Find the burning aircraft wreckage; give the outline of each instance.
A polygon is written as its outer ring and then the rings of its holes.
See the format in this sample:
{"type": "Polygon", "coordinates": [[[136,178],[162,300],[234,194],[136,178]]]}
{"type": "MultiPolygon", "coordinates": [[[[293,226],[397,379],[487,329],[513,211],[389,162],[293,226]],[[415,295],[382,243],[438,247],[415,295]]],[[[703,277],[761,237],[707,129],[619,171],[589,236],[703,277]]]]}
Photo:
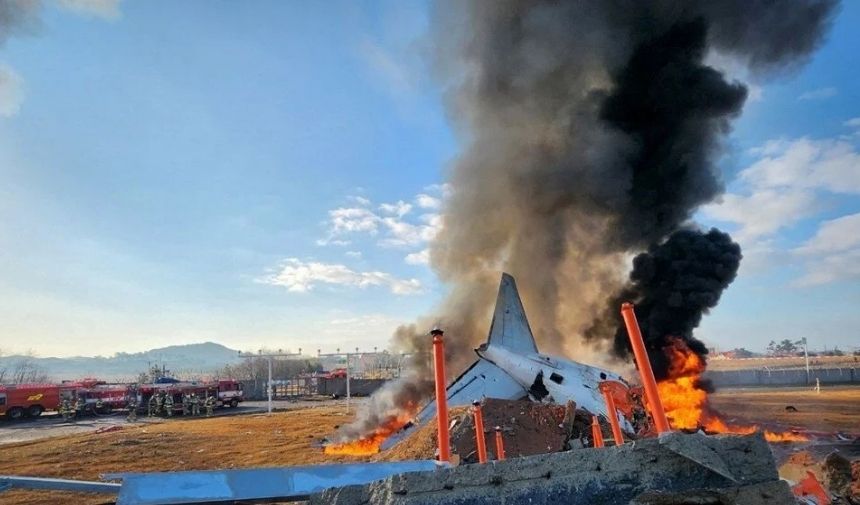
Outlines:
{"type": "Polygon", "coordinates": [[[445,384],[444,332],[438,328],[431,330],[437,395],[420,408],[378,414],[382,424],[358,439],[325,445],[324,453],[362,456],[397,451],[399,446],[421,445],[429,428],[436,447],[412,452],[425,459],[296,467],[105,475],[103,479],[122,483],[0,476],[0,488],[51,489],[117,494],[117,504],[219,503],[285,501],[307,501],[311,504],[495,504],[506,503],[639,504],[696,503],[778,504],[793,503],[796,495],[819,497],[815,503],[830,503],[827,492],[812,475],[792,489],[780,479],[767,442],[808,441],[807,433],[781,432],[728,423],[709,407],[699,376],[705,364],[680,338],[669,338],[658,359],[650,359],[632,303],[623,303],[620,309],[638,367],[638,384],[611,371],[539,352],[513,277],[503,273],[487,341],[475,349],[478,359],[451,383],[445,384]],[[531,431],[554,431],[546,420],[562,421],[568,439],[565,443],[525,447],[519,438],[535,437],[531,431]],[[564,420],[549,417],[529,427],[525,418],[544,409],[557,410],[563,404],[564,420]],[[657,381],[651,364],[667,362],[667,377],[657,381]],[[484,419],[493,421],[495,428],[485,429],[484,419]]]}
{"type": "MultiPolygon", "coordinates": [[[[320,451],[389,461],[283,468],[107,475],[122,484],[0,477],[0,487],[68,488],[118,494],[117,504],[146,504],[289,500],[342,504],[542,504],[793,503],[787,482],[780,480],[767,442],[802,442],[817,436],[773,426],[742,425],[723,418],[708,405],[708,384],[702,380],[708,349],[692,334],[736,277],[742,256],[739,245],[721,230],[702,230],[691,222],[701,206],[717,201],[724,190],[717,166],[725,137],[747,98],[747,87],[727,74],[760,80],[802,65],[820,44],[833,19],[835,0],[585,1],[441,1],[433,17],[431,35],[456,131],[465,133],[462,151],[450,168],[441,229],[430,245],[431,267],[451,291],[433,316],[396,330],[394,344],[415,356],[411,374],[377,392],[352,424],[342,427],[320,451]],[[503,274],[494,310],[493,293],[500,269],[519,275],[521,286],[503,274]],[[563,355],[632,372],[629,376],[567,359],[563,355]],[[528,436],[559,429],[557,440],[528,436]],[[471,352],[487,332],[482,326],[493,313],[488,339],[471,352]],[[427,333],[437,322],[442,326],[431,338],[427,333]],[[519,289],[530,310],[527,320],[519,289]],[[432,346],[434,367],[425,359],[432,346]]],[[[829,503],[815,481],[803,481],[794,491],[829,503]]]]}
{"type": "MultiPolygon", "coordinates": [[[[631,304],[623,304],[622,311],[631,332],[640,336],[631,340],[640,363],[646,363],[642,384],[633,386],[617,373],[557,356],[549,356],[539,352],[513,277],[503,273],[487,342],[475,349],[478,359],[446,387],[446,407],[468,406],[487,398],[512,401],[526,399],[535,402],[574,406],[590,419],[596,416],[631,439],[656,435],[669,429],[715,433],[749,434],[761,430],[768,441],[807,441],[809,436],[798,432],[763,429],[758,426],[729,424],[708,406],[706,384],[700,379],[706,364],[681,338],[669,338],[658,362],[666,361],[668,369],[666,378],[656,382],[631,304]],[[664,415],[646,415],[648,404],[659,405],[664,415]]],[[[427,402],[421,409],[414,402],[379,416],[380,424],[356,439],[327,445],[325,451],[331,454],[369,455],[391,448],[437,417],[437,402],[427,402]]],[[[346,426],[343,431],[349,434],[355,426],[346,426]]],[[[441,340],[442,330],[437,328],[437,342],[441,340]]],[[[588,444],[595,444],[593,436],[588,444]]]]}

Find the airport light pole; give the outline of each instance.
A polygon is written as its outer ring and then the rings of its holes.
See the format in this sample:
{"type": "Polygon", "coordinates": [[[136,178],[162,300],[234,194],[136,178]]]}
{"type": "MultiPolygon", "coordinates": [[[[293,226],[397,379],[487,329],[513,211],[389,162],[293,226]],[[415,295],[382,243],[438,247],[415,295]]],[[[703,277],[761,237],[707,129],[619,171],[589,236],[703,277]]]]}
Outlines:
{"type": "Polygon", "coordinates": [[[259,349],[257,354],[239,352],[239,357],[248,359],[253,358],[267,358],[268,371],[267,392],[267,413],[271,414],[273,408],[272,401],[273,391],[272,380],[273,382],[272,374],[273,358],[283,357],[292,358],[299,357],[302,355],[300,347],[297,353],[284,353],[280,348],[277,353],[270,353],[264,354],[259,349]]]}
{"type": "Polygon", "coordinates": [[[389,354],[385,351],[381,352],[377,352],[375,346],[373,352],[361,352],[357,346],[354,352],[341,352],[340,348],[337,348],[335,353],[322,353],[320,348],[316,351],[319,358],[328,357],[345,357],[346,363],[346,372],[345,376],[346,384],[346,412],[349,413],[351,400],[351,387],[352,371],[351,362],[353,356],[373,355],[376,356],[389,354]]]}
{"type": "Polygon", "coordinates": [[[346,411],[348,414],[350,410],[351,390],[351,357],[354,355],[360,355],[359,349],[357,346],[354,353],[347,352],[345,353],[341,353],[339,348],[337,348],[335,353],[321,353],[321,349],[318,349],[318,357],[345,357],[346,361],[346,374],[345,378],[346,382],[346,411]]]}

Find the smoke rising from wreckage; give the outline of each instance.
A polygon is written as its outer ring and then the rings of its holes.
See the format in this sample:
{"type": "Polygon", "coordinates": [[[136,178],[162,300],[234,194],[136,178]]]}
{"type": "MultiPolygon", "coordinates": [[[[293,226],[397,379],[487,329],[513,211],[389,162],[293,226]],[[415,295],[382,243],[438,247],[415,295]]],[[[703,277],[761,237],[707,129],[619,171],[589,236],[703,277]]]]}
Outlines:
{"type": "MultiPolygon", "coordinates": [[[[465,147],[450,169],[450,197],[443,211],[443,228],[431,245],[431,266],[451,290],[435,314],[398,329],[392,341],[400,349],[419,353],[427,348],[426,330],[437,323],[446,328],[449,370],[462,370],[484,330],[481,325],[492,304],[492,286],[500,269],[520,276],[523,295],[529,301],[535,338],[544,351],[571,355],[606,366],[616,366],[630,355],[617,311],[619,298],[629,297],[640,306],[648,350],[662,349],[670,337],[679,338],[704,361],[706,349],[691,333],[736,274],[741,255],[739,246],[720,230],[701,232],[690,222],[698,207],[719,197],[724,189],[716,164],[732,120],[740,114],[747,95],[746,87],[705,63],[711,53],[732,60],[760,79],[800,66],[820,44],[837,8],[835,0],[800,0],[788,3],[732,0],[709,1],[569,2],[490,1],[440,2],[431,25],[438,71],[448,85],[450,115],[463,136],[465,147]],[[625,259],[643,251],[628,279],[624,281],[625,259]],[[661,277],[669,274],[675,287],[663,286],[661,277]]],[[[369,433],[379,426],[379,413],[398,413],[404,405],[421,404],[432,392],[432,380],[423,358],[417,358],[411,378],[386,389],[346,432],[369,433]]],[[[656,375],[666,378],[670,365],[660,352],[651,352],[656,375]]]]}

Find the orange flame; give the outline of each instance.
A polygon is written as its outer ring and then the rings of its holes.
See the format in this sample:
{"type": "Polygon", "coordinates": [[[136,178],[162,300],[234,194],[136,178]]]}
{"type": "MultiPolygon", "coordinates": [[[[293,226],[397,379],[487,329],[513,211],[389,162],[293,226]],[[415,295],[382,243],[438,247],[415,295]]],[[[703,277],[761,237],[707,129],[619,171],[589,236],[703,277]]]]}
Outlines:
{"type": "MultiPolygon", "coordinates": [[[[663,349],[670,362],[668,378],[658,383],[658,391],[670,424],[674,429],[693,430],[701,428],[710,433],[727,433],[748,434],[759,430],[759,426],[755,425],[748,426],[730,425],[720,418],[719,414],[710,407],[707,392],[701,386],[701,375],[705,370],[705,362],[680,339],[672,339],[670,344],[663,349]]],[[[772,442],[795,441],[807,441],[808,436],[792,432],[775,432],[764,430],[765,438],[772,442]]]]}
{"type": "Polygon", "coordinates": [[[335,444],[331,444],[324,447],[324,453],[332,455],[369,456],[380,452],[380,447],[386,438],[399,430],[413,419],[415,414],[415,409],[411,408],[407,411],[389,416],[384,422],[370,433],[355,440],[335,444]]]}

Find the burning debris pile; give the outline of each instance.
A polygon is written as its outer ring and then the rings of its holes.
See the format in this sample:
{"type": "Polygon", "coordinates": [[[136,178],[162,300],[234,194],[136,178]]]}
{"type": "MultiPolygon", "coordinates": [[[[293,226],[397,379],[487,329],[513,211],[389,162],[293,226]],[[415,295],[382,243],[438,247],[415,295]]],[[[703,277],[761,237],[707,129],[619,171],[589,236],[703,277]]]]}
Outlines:
{"type": "MultiPolygon", "coordinates": [[[[691,221],[698,208],[718,198],[724,190],[717,166],[723,140],[746,100],[747,88],[724,70],[760,79],[802,64],[819,45],[835,11],[836,0],[798,0],[791,2],[724,0],[676,2],[671,0],[576,2],[501,0],[492,2],[474,1],[441,2],[431,25],[437,48],[436,67],[448,88],[451,114],[465,147],[449,171],[450,196],[443,210],[443,228],[431,245],[431,266],[451,290],[436,315],[397,330],[394,344],[402,350],[423,351],[429,346],[426,331],[439,322],[452,338],[447,341],[448,371],[456,374],[472,357],[470,349],[487,333],[483,325],[492,303],[492,287],[500,269],[519,277],[524,298],[535,311],[530,320],[540,348],[603,365],[628,360],[629,349],[619,335],[618,300],[636,302],[658,379],[667,379],[671,363],[660,352],[670,338],[682,339],[704,364],[707,350],[691,333],[735,276],[741,256],[739,246],[720,230],[702,231],[691,221]],[[646,251],[635,259],[629,282],[624,280],[628,257],[646,251]]],[[[418,358],[414,380],[400,382],[411,394],[386,395],[343,433],[373,434],[381,424],[376,412],[403,412],[431,395],[430,375],[418,358]]]]}
{"type": "MultiPolygon", "coordinates": [[[[495,426],[502,428],[506,457],[519,457],[563,451],[570,438],[578,448],[591,443],[586,439],[591,433],[591,419],[589,414],[581,410],[577,411],[572,423],[565,420],[565,406],[536,403],[525,400],[512,401],[493,399],[485,399],[482,405],[487,444],[491,459],[496,459],[493,439],[495,426]]],[[[453,453],[459,455],[461,463],[477,463],[474,418],[470,407],[458,407],[450,411],[450,437],[453,453]]],[[[405,439],[381,455],[379,459],[389,461],[434,458],[437,445],[436,422],[429,422],[411,436],[405,439]]]]}
{"type": "Polygon", "coordinates": [[[388,383],[373,395],[360,413],[359,422],[355,422],[339,429],[333,442],[325,446],[324,452],[328,454],[336,454],[364,456],[378,453],[382,442],[391,435],[410,423],[421,407],[417,400],[427,394],[419,389],[427,387],[422,379],[412,378],[400,382],[388,383]]]}
{"type": "MultiPolygon", "coordinates": [[[[726,422],[709,404],[707,386],[700,376],[705,370],[705,364],[702,358],[690,348],[684,340],[677,338],[671,338],[660,354],[667,359],[666,377],[657,383],[659,394],[671,426],[675,429],[684,430],[695,430],[702,429],[710,433],[729,433],[746,434],[758,431],[761,427],[754,425],[740,425],[726,422]]],[[[805,434],[791,431],[763,429],[766,439],[771,442],[804,441],[809,439],[805,434]]]]}

